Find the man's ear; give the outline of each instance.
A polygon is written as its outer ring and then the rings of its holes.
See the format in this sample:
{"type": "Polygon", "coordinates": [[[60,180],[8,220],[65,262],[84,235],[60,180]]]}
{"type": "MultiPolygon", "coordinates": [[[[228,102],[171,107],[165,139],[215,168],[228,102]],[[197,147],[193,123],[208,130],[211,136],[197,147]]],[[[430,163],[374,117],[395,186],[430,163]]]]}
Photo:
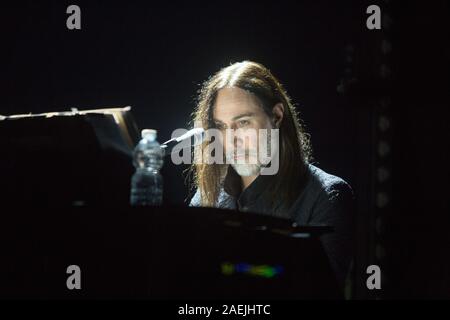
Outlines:
{"type": "Polygon", "coordinates": [[[280,128],[282,120],[283,120],[284,112],[284,105],[280,102],[281,103],[277,103],[273,108],[272,111],[274,122],[276,128],[280,128]]]}

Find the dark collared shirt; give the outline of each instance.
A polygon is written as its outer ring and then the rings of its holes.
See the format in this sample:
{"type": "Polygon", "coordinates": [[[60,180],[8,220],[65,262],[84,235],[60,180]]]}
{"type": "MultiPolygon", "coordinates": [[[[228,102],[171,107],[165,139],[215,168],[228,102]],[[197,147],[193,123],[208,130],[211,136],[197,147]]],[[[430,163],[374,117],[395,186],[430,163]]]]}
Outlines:
{"type": "MultiPolygon", "coordinates": [[[[314,165],[308,164],[307,181],[304,189],[300,192],[296,200],[290,208],[285,207],[283,203],[276,204],[276,214],[272,206],[268,205],[268,201],[263,194],[272,177],[268,175],[260,175],[241,193],[241,179],[233,169],[228,171],[216,205],[219,208],[253,212],[290,219],[301,225],[325,225],[334,227],[334,232],[322,235],[321,241],[340,284],[343,286],[349,269],[352,257],[353,222],[354,214],[353,192],[351,188],[343,179],[325,172],[314,165]]],[[[200,193],[198,189],[191,201],[190,206],[201,206],[200,193]]]]}

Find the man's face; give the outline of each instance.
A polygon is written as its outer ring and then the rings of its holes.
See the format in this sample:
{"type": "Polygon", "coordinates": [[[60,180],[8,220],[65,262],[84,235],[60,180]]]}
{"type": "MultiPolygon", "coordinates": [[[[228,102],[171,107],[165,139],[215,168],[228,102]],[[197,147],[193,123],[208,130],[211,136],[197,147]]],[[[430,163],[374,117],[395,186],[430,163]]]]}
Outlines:
{"type": "Polygon", "coordinates": [[[259,144],[259,129],[268,129],[268,140],[261,143],[270,143],[270,131],[273,127],[271,120],[260,105],[258,98],[254,95],[242,89],[235,87],[219,89],[213,110],[213,119],[217,129],[221,130],[223,134],[222,143],[227,162],[231,164],[238,174],[242,176],[253,176],[259,173],[261,166],[260,159],[258,158],[259,144]],[[227,129],[231,129],[234,131],[228,131],[229,136],[227,137],[227,129]]]}

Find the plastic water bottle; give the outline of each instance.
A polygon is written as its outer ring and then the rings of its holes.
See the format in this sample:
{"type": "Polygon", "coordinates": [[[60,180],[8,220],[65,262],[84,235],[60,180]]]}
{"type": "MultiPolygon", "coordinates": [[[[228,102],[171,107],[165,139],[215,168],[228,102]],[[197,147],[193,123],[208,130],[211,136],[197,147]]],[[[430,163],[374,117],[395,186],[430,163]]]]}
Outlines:
{"type": "Polygon", "coordinates": [[[133,206],[157,206],[162,204],[163,186],[163,180],[159,171],[163,165],[164,151],[156,139],[158,131],[150,129],[144,129],[141,133],[142,138],[134,150],[134,166],[136,167],[136,171],[132,177],[131,184],[130,204],[133,206]]]}

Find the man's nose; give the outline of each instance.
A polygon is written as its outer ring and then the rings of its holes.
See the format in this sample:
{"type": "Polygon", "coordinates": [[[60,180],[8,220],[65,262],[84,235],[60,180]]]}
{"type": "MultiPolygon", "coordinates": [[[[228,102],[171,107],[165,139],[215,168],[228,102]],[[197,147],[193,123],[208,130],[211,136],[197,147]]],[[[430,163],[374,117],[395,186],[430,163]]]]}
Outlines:
{"type": "Polygon", "coordinates": [[[237,148],[243,148],[244,146],[245,141],[244,140],[242,131],[237,129],[233,129],[233,139],[234,147],[237,148]]]}

